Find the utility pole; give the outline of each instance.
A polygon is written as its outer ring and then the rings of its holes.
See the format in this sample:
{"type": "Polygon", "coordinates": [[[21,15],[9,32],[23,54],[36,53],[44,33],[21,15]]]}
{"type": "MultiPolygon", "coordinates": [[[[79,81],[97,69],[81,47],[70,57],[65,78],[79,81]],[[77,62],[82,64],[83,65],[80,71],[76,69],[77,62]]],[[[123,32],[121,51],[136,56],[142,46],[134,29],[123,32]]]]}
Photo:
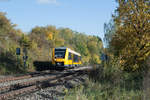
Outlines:
{"type": "Polygon", "coordinates": [[[23,55],[24,67],[26,68],[27,67],[26,64],[28,57],[28,49],[29,45],[28,44],[24,44],[23,47],[23,55]]]}

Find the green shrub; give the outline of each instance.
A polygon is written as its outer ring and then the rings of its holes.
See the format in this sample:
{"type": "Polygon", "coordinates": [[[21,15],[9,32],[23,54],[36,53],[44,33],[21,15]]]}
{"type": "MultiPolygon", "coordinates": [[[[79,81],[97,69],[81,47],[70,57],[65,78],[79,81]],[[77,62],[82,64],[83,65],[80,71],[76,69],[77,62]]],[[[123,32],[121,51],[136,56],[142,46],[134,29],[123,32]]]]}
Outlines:
{"type": "Polygon", "coordinates": [[[0,66],[0,71],[1,73],[0,74],[14,74],[26,72],[25,68],[23,66],[23,62],[21,58],[16,56],[13,52],[13,49],[12,51],[10,50],[11,51],[1,52],[0,59],[0,63],[1,61],[0,66]]]}

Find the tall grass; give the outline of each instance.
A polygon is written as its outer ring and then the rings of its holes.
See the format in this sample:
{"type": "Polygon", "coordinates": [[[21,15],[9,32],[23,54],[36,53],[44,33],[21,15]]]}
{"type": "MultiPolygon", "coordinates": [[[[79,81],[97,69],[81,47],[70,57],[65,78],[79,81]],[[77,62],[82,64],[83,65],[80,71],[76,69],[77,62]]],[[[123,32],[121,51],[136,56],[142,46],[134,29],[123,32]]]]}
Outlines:
{"type": "Polygon", "coordinates": [[[139,72],[126,72],[121,70],[120,65],[118,61],[120,60],[116,59],[112,59],[111,61],[107,62],[106,62],[101,65],[96,69],[92,71],[89,75],[89,80],[87,80],[85,84],[70,90],[66,95],[65,98],[65,100],[142,100],[144,95],[143,88],[143,75],[139,72]]]}
{"type": "Polygon", "coordinates": [[[140,90],[132,90],[134,89],[129,90],[129,91],[124,88],[116,86],[117,87],[112,87],[111,84],[106,84],[94,83],[91,81],[90,81],[85,84],[75,88],[71,90],[66,94],[65,99],[66,100],[142,100],[143,92],[140,90]]]}

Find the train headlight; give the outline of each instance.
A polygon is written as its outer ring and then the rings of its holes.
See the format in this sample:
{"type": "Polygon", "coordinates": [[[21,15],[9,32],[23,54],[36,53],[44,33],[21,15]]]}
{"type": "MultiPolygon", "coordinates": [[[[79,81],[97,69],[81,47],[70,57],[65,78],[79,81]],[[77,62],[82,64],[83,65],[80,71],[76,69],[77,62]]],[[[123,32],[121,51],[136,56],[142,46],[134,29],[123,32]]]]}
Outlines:
{"type": "Polygon", "coordinates": [[[58,66],[62,65],[60,64],[62,63],[57,63],[58,66]]]}

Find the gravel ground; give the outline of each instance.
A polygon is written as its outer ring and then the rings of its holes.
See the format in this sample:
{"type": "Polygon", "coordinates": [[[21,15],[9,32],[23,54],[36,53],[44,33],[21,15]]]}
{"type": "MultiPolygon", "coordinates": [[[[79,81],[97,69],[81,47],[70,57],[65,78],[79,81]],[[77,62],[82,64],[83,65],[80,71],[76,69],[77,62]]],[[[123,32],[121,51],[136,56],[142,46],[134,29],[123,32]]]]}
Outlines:
{"type": "Polygon", "coordinates": [[[40,76],[38,77],[34,77],[32,78],[19,80],[6,82],[2,83],[0,83],[0,87],[8,86],[17,84],[30,81],[44,79],[42,78],[48,77],[50,76],[40,76]]]}
{"type": "Polygon", "coordinates": [[[2,79],[12,77],[12,75],[6,75],[8,76],[4,75],[0,75],[0,79],[2,79]]]}
{"type": "Polygon", "coordinates": [[[50,86],[48,88],[42,89],[38,91],[31,93],[27,93],[24,95],[19,96],[13,99],[14,100],[64,100],[65,92],[67,90],[79,85],[84,83],[87,78],[88,78],[87,75],[81,75],[83,76],[78,76],[73,78],[73,79],[67,81],[63,80],[59,80],[57,83],[50,86]]]}
{"type": "MultiPolygon", "coordinates": [[[[50,77],[59,76],[63,73],[58,73],[60,74],[56,73],[54,74],[49,74],[41,76],[33,77],[27,79],[23,79],[19,80],[11,81],[0,83],[0,87],[8,86],[22,83],[36,80],[36,81],[40,80],[39,81],[46,78],[46,77],[50,77]],[[58,75],[57,76],[57,74],[58,74],[58,75]]],[[[3,77],[3,78],[6,77],[8,76],[4,76],[3,77]]],[[[9,76],[9,77],[13,77],[11,76],[9,76]]],[[[1,77],[2,77],[3,76],[1,76],[1,77]]]]}
{"type": "Polygon", "coordinates": [[[13,77],[22,76],[26,74],[14,74],[12,75],[0,75],[0,79],[11,77],[13,77]]]}

